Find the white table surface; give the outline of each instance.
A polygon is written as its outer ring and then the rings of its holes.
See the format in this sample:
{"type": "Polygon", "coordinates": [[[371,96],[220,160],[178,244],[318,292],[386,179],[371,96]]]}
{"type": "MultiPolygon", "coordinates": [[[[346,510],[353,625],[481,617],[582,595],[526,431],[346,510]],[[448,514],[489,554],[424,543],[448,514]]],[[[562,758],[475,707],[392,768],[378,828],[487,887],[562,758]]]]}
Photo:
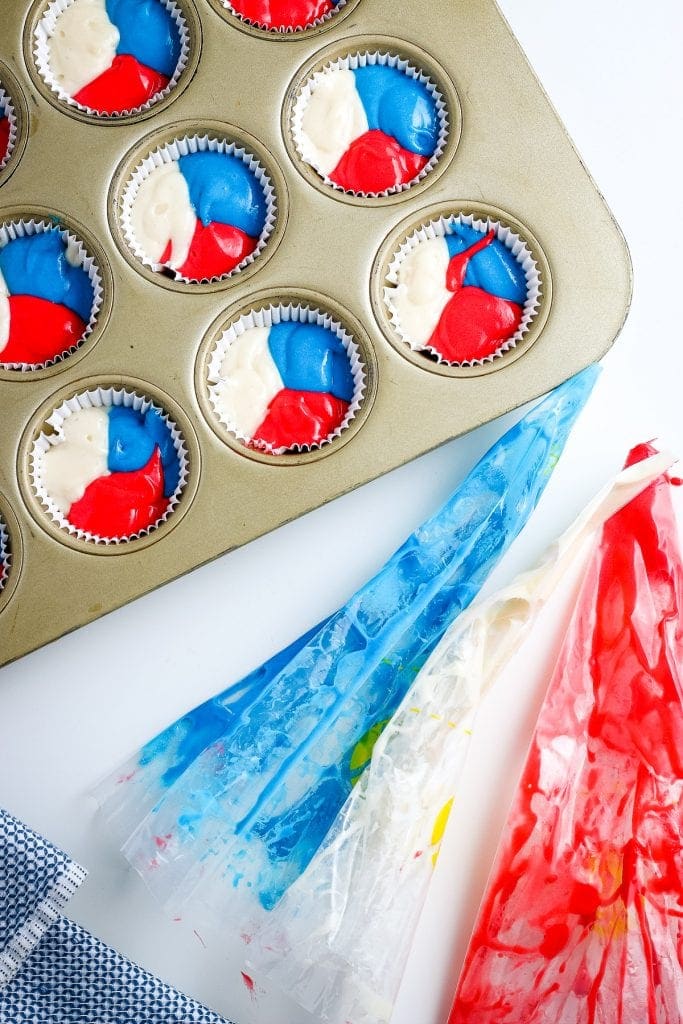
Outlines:
{"type": "MultiPolygon", "coordinates": [[[[228,922],[225,936],[194,934],[191,924],[169,922],[103,836],[89,792],[93,784],[164,725],[243,674],[335,608],[374,571],[419,521],[431,513],[515,415],[483,428],[186,577],[0,671],[0,804],[69,852],[91,872],[68,911],[79,922],[141,964],[241,1024],[303,1024],[305,1016],[264,993],[252,1000],[239,980],[240,947],[228,922]]],[[[604,362],[604,373],[533,519],[493,577],[499,584],[527,566],[619,466],[631,444],[656,436],[683,456],[683,359],[679,307],[683,290],[680,112],[683,106],[680,54],[683,47],[683,8],[679,0],[660,0],[647,8],[635,0],[503,0],[502,6],[547,91],[627,236],[634,261],[636,282],[632,312],[620,339],[604,362]]],[[[443,1024],[476,907],[542,695],[542,687],[531,671],[486,707],[397,1005],[394,1024],[443,1024]]],[[[553,645],[547,639],[525,655],[538,663],[553,645]]]]}

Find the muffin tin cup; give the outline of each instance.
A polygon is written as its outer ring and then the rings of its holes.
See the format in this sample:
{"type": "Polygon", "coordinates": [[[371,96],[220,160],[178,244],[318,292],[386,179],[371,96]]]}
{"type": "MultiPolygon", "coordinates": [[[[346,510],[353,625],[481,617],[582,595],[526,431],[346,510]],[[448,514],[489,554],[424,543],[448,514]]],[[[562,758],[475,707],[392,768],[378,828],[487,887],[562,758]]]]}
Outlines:
{"type": "Polygon", "coordinates": [[[444,97],[431,77],[410,61],[396,54],[375,50],[371,52],[356,52],[326,62],[322,70],[317,71],[307,78],[297,92],[292,107],[289,127],[297,155],[301,161],[311,167],[327,187],[339,193],[372,200],[386,198],[406,192],[426,179],[438,164],[444,153],[448,140],[450,127],[448,108],[444,97]],[[316,89],[329,73],[342,70],[353,71],[359,68],[374,65],[387,66],[398,70],[425,86],[435,103],[439,122],[439,130],[436,149],[426,165],[412,181],[378,192],[367,192],[344,189],[315,166],[313,154],[303,128],[303,121],[307,107],[316,89]]]}
{"type": "Polygon", "coordinates": [[[16,112],[11,97],[2,86],[0,78],[0,119],[7,117],[9,124],[9,134],[6,152],[4,155],[0,155],[0,171],[4,170],[11,158],[15,148],[18,135],[18,124],[16,112]]]}
{"type": "Polygon", "coordinates": [[[209,0],[220,14],[229,16],[236,26],[261,37],[265,34],[272,38],[295,39],[300,39],[304,34],[308,35],[314,32],[323,30],[332,24],[336,24],[362,0],[339,0],[335,9],[316,19],[306,26],[281,28],[266,26],[239,13],[229,0],[209,0]]]}
{"type": "Polygon", "coordinates": [[[552,303],[552,280],[550,266],[541,246],[530,230],[509,214],[494,207],[474,202],[457,201],[424,210],[422,216],[405,221],[385,240],[374,262],[371,278],[371,300],[375,316],[386,337],[398,351],[416,365],[446,376],[477,376],[492,372],[507,365],[527,351],[540,335],[546,323],[552,303]],[[392,300],[398,281],[399,270],[407,255],[415,250],[420,242],[447,236],[449,227],[456,223],[463,223],[480,231],[494,230],[498,239],[514,254],[524,269],[527,285],[527,298],[520,327],[494,353],[483,358],[460,362],[448,361],[439,352],[427,345],[421,345],[409,338],[403,330],[392,300]]]}
{"type": "Polygon", "coordinates": [[[171,15],[178,29],[181,46],[179,59],[173,74],[166,86],[143,104],[114,113],[98,111],[80,103],[62,88],[52,72],[49,59],[49,40],[60,15],[76,1],[74,0],[38,0],[34,5],[33,18],[28,20],[25,38],[25,50],[29,67],[34,71],[37,83],[49,100],[67,112],[86,120],[115,124],[146,117],[174,98],[193,74],[198,62],[201,45],[199,22],[191,0],[159,0],[171,15]]]}
{"type": "Polygon", "coordinates": [[[456,86],[442,64],[423,48],[398,37],[372,34],[347,37],[321,49],[301,67],[290,82],[282,109],[281,128],[286,148],[293,164],[307,182],[327,197],[352,206],[374,208],[413,200],[424,190],[433,188],[450,165],[460,143],[463,123],[462,106],[456,86]],[[437,158],[433,157],[420,174],[410,183],[376,194],[365,194],[346,191],[319,172],[301,156],[301,119],[310,95],[310,83],[320,77],[328,68],[370,56],[385,61],[389,59],[411,68],[416,75],[427,79],[438,96],[446,121],[442,128],[437,158]]]}
{"type": "Polygon", "coordinates": [[[32,497],[40,512],[38,518],[50,520],[60,539],[68,537],[88,546],[123,551],[138,545],[129,543],[150,537],[165,524],[171,524],[186,489],[190,473],[190,459],[185,437],[177,424],[161,403],[155,401],[136,388],[95,386],[84,391],[80,391],[55,406],[50,414],[45,417],[29,443],[28,457],[28,483],[32,497]],[[59,443],[62,425],[72,414],[83,409],[121,406],[143,413],[154,408],[169,427],[180,465],[179,481],[163,515],[152,525],[133,534],[114,538],[104,538],[74,526],[56,505],[46,488],[43,477],[44,453],[59,443]]]}
{"type": "Polygon", "coordinates": [[[402,243],[389,265],[384,290],[384,300],[394,331],[399,338],[415,352],[425,352],[441,364],[454,367],[482,367],[515,348],[518,343],[522,341],[539,309],[541,301],[542,286],[539,267],[531,251],[522,237],[508,226],[491,217],[482,218],[472,214],[455,214],[448,217],[442,216],[419,227],[402,243]],[[446,238],[455,224],[462,224],[484,233],[494,230],[496,238],[513,254],[523,270],[526,278],[527,296],[520,325],[512,336],[501,344],[495,352],[480,359],[458,361],[450,361],[434,348],[415,341],[405,333],[397,311],[392,301],[399,285],[401,268],[407,258],[422,243],[439,238],[446,238]]]}
{"type": "Polygon", "coordinates": [[[377,362],[375,352],[363,327],[345,308],[317,293],[305,289],[281,288],[254,295],[244,303],[233,306],[212,324],[200,345],[195,367],[195,391],[202,411],[209,425],[220,440],[239,454],[257,462],[283,467],[311,463],[332,454],[355,437],[362,428],[372,409],[377,389],[377,362]],[[251,441],[223,416],[216,403],[216,393],[222,379],[220,366],[231,343],[249,328],[267,326],[285,320],[314,323],[332,329],[349,354],[355,389],[355,394],[343,422],[325,441],[313,446],[303,445],[280,452],[264,447],[250,446],[251,441]]]}
{"type": "Polygon", "coordinates": [[[216,342],[210,357],[205,385],[208,385],[209,400],[216,417],[231,434],[248,449],[274,456],[305,453],[319,450],[337,440],[352,423],[361,407],[366,392],[366,374],[359,348],[346,328],[329,313],[302,303],[291,302],[286,304],[271,305],[244,313],[225,330],[216,342]],[[354,395],[342,423],[322,441],[312,445],[298,444],[289,448],[274,448],[270,445],[255,443],[252,438],[240,432],[239,427],[224,416],[220,406],[221,385],[226,381],[221,372],[221,365],[229,349],[245,331],[255,327],[268,328],[282,322],[293,322],[313,324],[330,330],[340,341],[348,356],[354,383],[354,395]]]}
{"type": "Polygon", "coordinates": [[[63,362],[76,353],[92,334],[96,326],[104,305],[104,283],[100,266],[96,260],[88,251],[78,235],[71,231],[69,227],[59,225],[64,223],[60,217],[50,220],[29,218],[0,222],[0,251],[9,241],[22,237],[30,237],[57,230],[67,247],[69,262],[83,268],[89,277],[93,290],[93,301],[89,318],[85,331],[78,342],[48,360],[38,363],[30,363],[4,362],[0,350],[0,371],[29,374],[52,367],[63,362]]]}
{"type": "MultiPolygon", "coordinates": [[[[200,286],[214,286],[238,279],[243,280],[244,271],[261,266],[265,250],[274,248],[273,240],[279,220],[284,225],[284,181],[277,191],[273,174],[270,170],[273,164],[272,159],[268,160],[268,170],[261,156],[261,147],[238,129],[228,125],[217,125],[213,122],[208,124],[203,134],[181,134],[167,142],[161,141],[129,170],[120,167],[110,198],[110,211],[119,228],[121,237],[136,269],[144,268],[156,283],[175,285],[193,290],[200,286]],[[140,246],[133,229],[132,218],[134,203],[141,185],[157,167],[177,161],[181,157],[197,152],[216,152],[234,155],[240,158],[255,176],[263,190],[267,209],[266,220],[255,250],[231,271],[225,274],[199,280],[188,278],[151,259],[140,246]]],[[[153,136],[146,141],[152,142],[153,136]]]]}

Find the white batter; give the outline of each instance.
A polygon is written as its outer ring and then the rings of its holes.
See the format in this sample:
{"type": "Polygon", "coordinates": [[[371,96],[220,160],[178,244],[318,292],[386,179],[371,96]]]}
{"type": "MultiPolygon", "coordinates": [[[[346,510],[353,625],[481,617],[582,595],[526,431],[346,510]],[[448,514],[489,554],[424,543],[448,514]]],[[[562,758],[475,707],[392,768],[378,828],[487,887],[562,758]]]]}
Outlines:
{"type": "Polygon", "coordinates": [[[105,0],[75,0],[57,19],[48,41],[49,66],[56,81],[68,96],[73,96],[105,71],[112,65],[120,37],[118,29],[110,22],[106,12],[105,0]]]}
{"type": "Polygon", "coordinates": [[[177,163],[171,162],[157,166],[141,184],[132,205],[131,222],[134,236],[140,248],[151,261],[158,264],[170,240],[171,243],[171,257],[166,264],[177,271],[187,259],[197,221],[190,199],[189,189],[177,163]]]}
{"type": "Polygon", "coordinates": [[[45,489],[58,509],[66,516],[71,505],[82,497],[88,485],[96,479],[109,475],[108,452],[109,418],[105,408],[89,408],[77,411],[65,419],[59,432],[63,440],[45,451],[42,462],[42,478],[45,489]]]}
{"type": "Polygon", "coordinates": [[[324,175],[328,175],[334,170],[352,142],[367,132],[369,127],[367,117],[355,84],[355,76],[351,70],[335,69],[324,74],[315,86],[303,114],[301,143],[303,159],[324,175]]]}
{"type": "Polygon", "coordinates": [[[427,344],[438,324],[445,307],[454,294],[445,287],[450,257],[446,240],[440,237],[419,242],[408,254],[399,267],[397,286],[387,292],[387,304],[396,317],[402,334],[406,340],[417,347],[423,347],[427,344]]]}
{"type": "Polygon", "coordinates": [[[229,346],[221,363],[219,372],[220,380],[212,389],[215,406],[221,417],[243,436],[250,439],[265,417],[271,402],[284,386],[281,376],[271,355],[268,344],[269,327],[254,327],[248,329],[229,346]]]}

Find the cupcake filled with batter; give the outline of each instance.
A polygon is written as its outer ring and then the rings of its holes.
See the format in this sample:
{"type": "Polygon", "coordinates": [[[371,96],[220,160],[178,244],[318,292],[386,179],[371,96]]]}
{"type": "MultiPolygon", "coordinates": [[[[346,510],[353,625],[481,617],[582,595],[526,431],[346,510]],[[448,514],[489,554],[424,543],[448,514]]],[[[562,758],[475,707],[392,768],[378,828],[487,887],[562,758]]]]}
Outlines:
{"type": "Polygon", "coordinates": [[[448,118],[445,104],[436,86],[427,75],[395,55],[364,53],[339,59],[312,75],[299,91],[292,109],[292,134],[299,156],[331,187],[360,196],[376,197],[402,191],[424,178],[436,164],[444,148],[448,133],[448,118]]]}
{"type": "Polygon", "coordinates": [[[84,392],[64,403],[53,412],[33,446],[31,468],[34,491],[55,522],[70,533],[83,539],[106,543],[127,541],[148,533],[169,517],[178,501],[187,477],[188,460],[182,436],[165,411],[147,398],[134,393],[108,388],[84,392]]]}
{"type": "Polygon", "coordinates": [[[253,262],[266,244],[274,226],[276,213],[274,189],[265,170],[256,158],[232,142],[199,136],[181,138],[156,150],[137,167],[124,189],[121,206],[121,224],[129,247],[140,262],[154,271],[188,283],[214,281],[229,277],[253,262]]]}
{"type": "Polygon", "coordinates": [[[29,220],[0,224],[0,366],[5,369],[27,371],[39,369],[66,358],[82,344],[94,327],[102,299],[101,277],[97,265],[76,236],[56,224],[29,220]]]}
{"type": "Polygon", "coordinates": [[[431,222],[413,233],[403,244],[390,265],[384,299],[394,327],[401,339],[415,351],[422,351],[438,361],[455,366],[477,365],[491,360],[514,347],[524,335],[538,308],[541,288],[538,268],[526,243],[509,228],[493,220],[477,220],[472,216],[459,215],[431,222]]]}
{"type": "Polygon", "coordinates": [[[38,69],[49,86],[63,100],[95,115],[118,116],[139,112],[169,93],[187,62],[190,35],[179,8],[172,0],[53,0],[36,28],[35,55],[38,69]]]}
{"type": "Polygon", "coordinates": [[[365,388],[365,374],[358,348],[349,333],[337,322],[320,311],[301,306],[281,306],[246,314],[228,328],[217,341],[209,361],[208,380],[210,402],[219,421],[237,438],[250,448],[275,455],[314,450],[332,441],[348,427],[360,406],[365,388]]]}

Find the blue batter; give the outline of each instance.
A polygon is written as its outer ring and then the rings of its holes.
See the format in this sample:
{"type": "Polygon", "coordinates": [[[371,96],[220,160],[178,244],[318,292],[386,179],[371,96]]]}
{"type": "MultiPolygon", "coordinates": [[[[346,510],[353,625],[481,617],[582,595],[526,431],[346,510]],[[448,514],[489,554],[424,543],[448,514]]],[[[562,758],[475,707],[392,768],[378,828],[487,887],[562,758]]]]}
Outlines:
{"type": "Polygon", "coordinates": [[[351,402],[356,391],[348,354],[340,340],[331,330],[319,325],[289,321],[273,325],[270,329],[268,340],[270,352],[286,388],[294,390],[329,393],[346,402],[351,402]]]}
{"type": "Polygon", "coordinates": [[[234,155],[208,151],[196,153],[181,157],[177,163],[188,185],[191,203],[197,216],[205,227],[214,222],[232,225],[254,239],[260,236],[266,221],[267,207],[263,188],[254,174],[241,158],[234,155]]]}
{"type": "Polygon", "coordinates": [[[425,157],[432,157],[437,147],[439,128],[439,120],[435,100],[423,83],[388,65],[368,65],[354,70],[355,84],[365,110],[370,130],[379,130],[396,139],[405,149],[425,157]]]}
{"type": "Polygon", "coordinates": [[[178,27],[167,8],[158,0],[105,0],[106,13],[111,23],[118,29],[120,37],[116,52],[121,55],[132,55],[136,60],[170,79],[174,74],[180,57],[181,43],[178,27]]]}
{"type": "MultiPolygon", "coordinates": [[[[520,263],[503,242],[496,238],[488,246],[477,253],[470,259],[464,281],[465,286],[477,287],[491,294],[523,306],[527,299],[527,286],[525,273],[520,263]]],[[[445,238],[451,258],[463,252],[478,241],[486,237],[486,233],[465,224],[456,223],[451,227],[445,238]]]]}
{"type": "Polygon", "coordinates": [[[179,484],[180,464],[169,426],[155,409],[149,409],[145,414],[123,406],[112,406],[109,411],[109,434],[108,469],[112,472],[132,472],[140,469],[147,464],[157,446],[159,447],[164,474],[164,497],[171,497],[179,484]]]}
{"type": "Polygon", "coordinates": [[[66,259],[66,245],[58,231],[54,230],[39,234],[12,239],[0,251],[0,269],[10,295],[28,295],[62,305],[74,312],[87,324],[91,315],[94,298],[94,290],[87,273],[81,266],[74,266],[66,259]]]}

